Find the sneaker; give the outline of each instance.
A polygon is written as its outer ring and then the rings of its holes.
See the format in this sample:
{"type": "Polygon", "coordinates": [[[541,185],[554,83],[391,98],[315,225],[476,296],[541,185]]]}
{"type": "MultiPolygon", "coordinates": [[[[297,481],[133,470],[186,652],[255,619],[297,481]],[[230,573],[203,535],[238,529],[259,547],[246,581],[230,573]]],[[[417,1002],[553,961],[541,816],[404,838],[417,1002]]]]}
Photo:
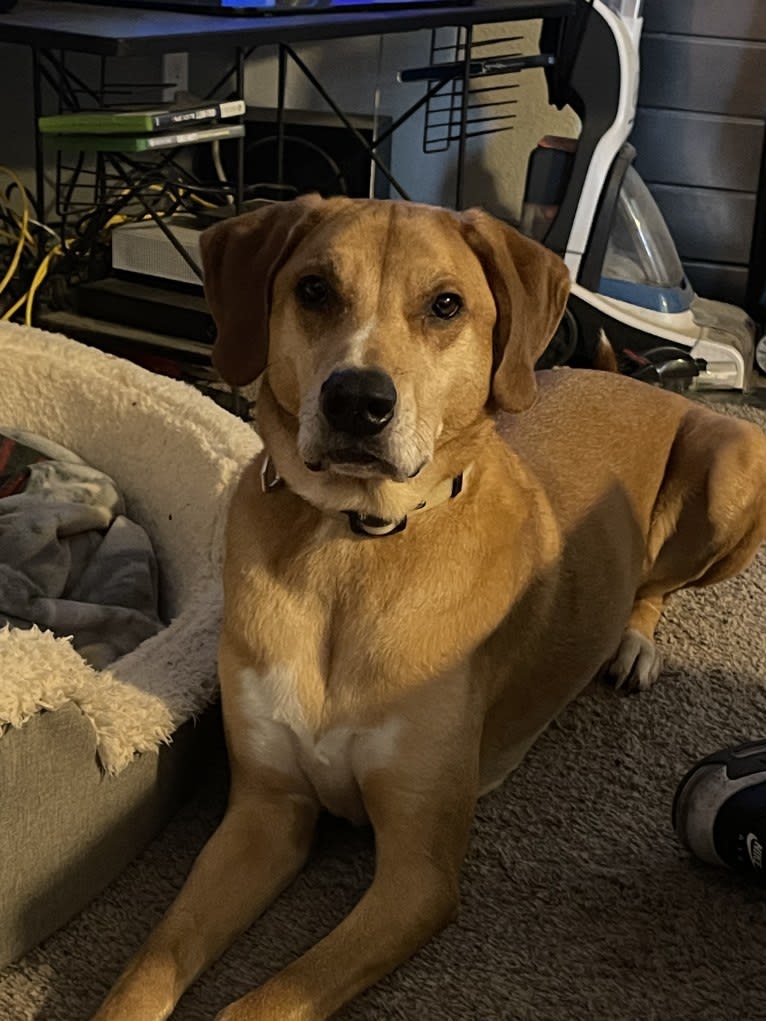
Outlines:
{"type": "Polygon", "coordinates": [[[766,741],[760,740],[721,750],[699,761],[682,779],[675,794],[672,811],[673,826],[681,842],[694,854],[706,862],[729,867],[766,881],[766,741]]]}

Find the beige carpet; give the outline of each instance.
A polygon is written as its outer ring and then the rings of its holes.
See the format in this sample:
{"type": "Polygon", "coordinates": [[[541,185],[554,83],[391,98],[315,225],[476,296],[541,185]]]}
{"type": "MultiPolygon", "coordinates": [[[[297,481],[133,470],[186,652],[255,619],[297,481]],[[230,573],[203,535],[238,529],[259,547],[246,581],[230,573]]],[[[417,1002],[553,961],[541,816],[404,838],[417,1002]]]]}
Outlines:
{"type": "MultiPolygon", "coordinates": [[[[747,574],[715,589],[678,596],[662,623],[661,642],[666,658],[665,674],[650,693],[625,697],[594,685],[551,726],[507,785],[481,801],[465,870],[461,918],[417,956],[340,1015],[349,1021],[474,1021],[481,1018],[514,1021],[730,1021],[766,1018],[766,889],[692,860],[678,844],[670,827],[670,807],[677,780],[698,757],[723,745],[766,735],[766,548],[747,574]]],[[[85,1021],[128,956],[171,898],[223,808],[220,766],[203,792],[125,874],[81,916],[0,977],[0,1017],[5,1021],[85,1021]]],[[[185,997],[174,1016],[179,1021],[201,1021],[284,965],[348,912],[371,877],[372,861],[370,835],[329,821],[322,828],[313,862],[290,890],[185,997]]],[[[766,424],[766,412],[746,411],[747,416],[766,424]]]]}

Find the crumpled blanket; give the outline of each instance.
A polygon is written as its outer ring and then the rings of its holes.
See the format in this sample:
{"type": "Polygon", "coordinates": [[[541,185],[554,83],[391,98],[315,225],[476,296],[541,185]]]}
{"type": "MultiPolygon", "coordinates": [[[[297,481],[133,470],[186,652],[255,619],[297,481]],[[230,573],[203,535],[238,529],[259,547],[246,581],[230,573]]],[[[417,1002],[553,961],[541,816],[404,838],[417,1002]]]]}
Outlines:
{"type": "Polygon", "coordinates": [[[71,637],[75,649],[99,671],[165,627],[158,613],[158,573],[155,555],[147,532],[126,517],[122,496],[111,478],[86,464],[80,457],[48,439],[0,425],[0,626],[27,628],[35,625],[60,637],[71,637]]]}

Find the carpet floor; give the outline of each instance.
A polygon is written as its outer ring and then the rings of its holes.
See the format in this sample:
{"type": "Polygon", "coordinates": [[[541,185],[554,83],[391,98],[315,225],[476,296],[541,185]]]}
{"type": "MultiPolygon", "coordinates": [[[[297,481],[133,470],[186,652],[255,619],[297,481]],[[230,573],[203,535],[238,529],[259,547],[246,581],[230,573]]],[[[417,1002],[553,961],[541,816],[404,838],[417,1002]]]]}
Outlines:
{"type": "MultiPolygon", "coordinates": [[[[660,681],[647,693],[626,696],[595,683],[552,724],[505,786],[481,800],[463,876],[460,918],[415,957],[340,1014],[344,1021],[660,1021],[728,1021],[766,1018],[766,887],[691,859],[675,838],[670,821],[671,801],[679,779],[698,757],[729,744],[766,736],[766,546],[748,573],[712,589],[682,593],[671,603],[658,633],[666,664],[660,681]]],[[[80,916],[0,976],[0,1018],[10,1021],[86,1021],[128,957],[168,904],[223,810],[225,769],[217,763],[204,787],[128,870],[80,916]]],[[[373,863],[371,834],[328,819],[322,823],[312,861],[292,887],[182,999],[173,1021],[205,1021],[313,943],[348,912],[371,879],[373,863]]],[[[766,410],[731,409],[766,426],[766,410]]]]}

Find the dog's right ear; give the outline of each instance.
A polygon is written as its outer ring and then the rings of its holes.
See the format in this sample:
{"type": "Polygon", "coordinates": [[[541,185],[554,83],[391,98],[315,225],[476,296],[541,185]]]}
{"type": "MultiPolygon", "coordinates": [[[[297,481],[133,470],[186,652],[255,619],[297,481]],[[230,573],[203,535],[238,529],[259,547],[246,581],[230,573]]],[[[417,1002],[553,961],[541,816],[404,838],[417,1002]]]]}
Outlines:
{"type": "Polygon", "coordinates": [[[268,355],[268,326],[270,313],[272,281],[276,272],[318,219],[315,215],[323,201],[318,194],[309,194],[290,201],[276,202],[255,211],[227,219],[203,232],[200,241],[205,295],[217,329],[217,336],[213,352],[213,363],[223,379],[232,385],[241,386],[253,381],[266,367],[268,355]]]}

